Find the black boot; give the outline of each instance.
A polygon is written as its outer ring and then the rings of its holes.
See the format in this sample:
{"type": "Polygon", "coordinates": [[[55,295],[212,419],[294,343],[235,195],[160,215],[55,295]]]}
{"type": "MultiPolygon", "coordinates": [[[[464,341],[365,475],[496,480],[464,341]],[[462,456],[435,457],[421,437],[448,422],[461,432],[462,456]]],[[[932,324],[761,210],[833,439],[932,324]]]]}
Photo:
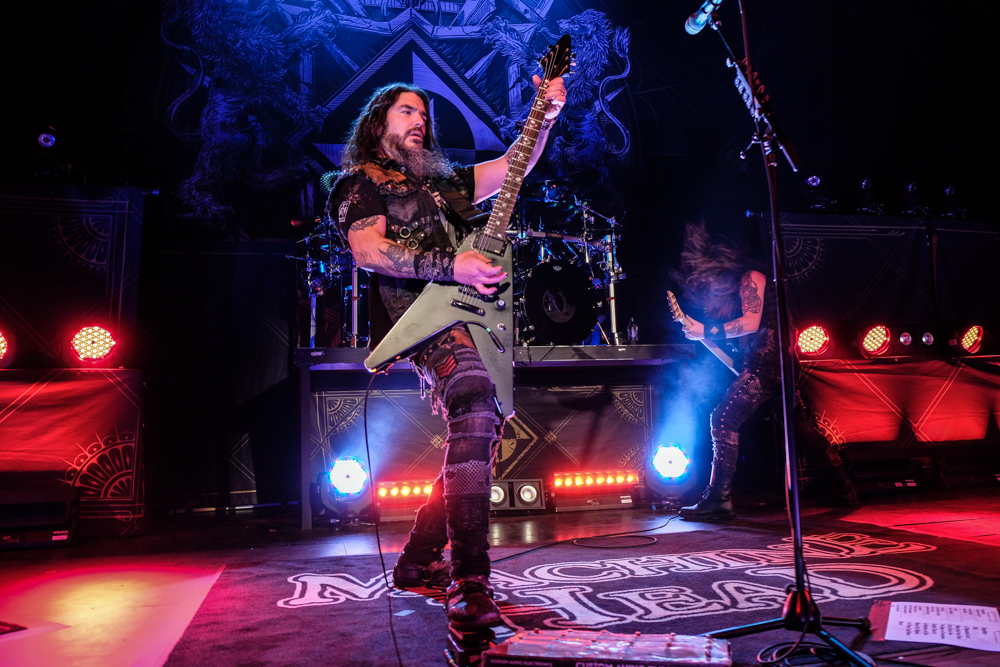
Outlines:
{"type": "Polygon", "coordinates": [[[450,574],[450,567],[440,556],[425,566],[411,561],[404,552],[399,558],[393,569],[393,585],[399,588],[430,588],[445,589],[449,584],[451,579],[450,574]]]}
{"type": "Polygon", "coordinates": [[[458,630],[465,631],[481,630],[503,623],[499,610],[493,599],[493,590],[486,575],[470,575],[455,580],[448,588],[445,595],[445,609],[450,625],[458,630]]]}
{"type": "Polygon", "coordinates": [[[679,514],[683,519],[694,520],[730,520],[735,518],[731,496],[731,486],[733,473],[726,473],[717,466],[713,466],[711,481],[702,498],[696,505],[681,508],[679,514]]]}
{"type": "Polygon", "coordinates": [[[857,493],[852,481],[848,475],[845,467],[842,463],[832,468],[832,472],[834,487],[833,491],[822,500],[824,504],[836,507],[855,509],[861,506],[857,493]]]}

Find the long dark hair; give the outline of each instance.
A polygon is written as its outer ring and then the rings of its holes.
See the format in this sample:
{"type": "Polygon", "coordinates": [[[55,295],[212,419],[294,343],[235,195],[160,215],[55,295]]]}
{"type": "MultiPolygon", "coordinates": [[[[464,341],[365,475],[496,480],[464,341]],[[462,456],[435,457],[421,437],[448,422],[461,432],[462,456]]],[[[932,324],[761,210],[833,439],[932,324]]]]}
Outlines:
{"type": "Polygon", "coordinates": [[[748,250],[721,235],[712,236],[708,231],[704,221],[687,224],[684,244],[679,268],[671,271],[670,275],[678,284],[685,298],[704,311],[711,319],[731,319],[739,310],[739,286],[743,275],[748,269],[748,250]]]}
{"type": "Polygon", "coordinates": [[[379,148],[389,110],[403,92],[410,92],[419,96],[424,103],[428,116],[423,141],[424,148],[429,150],[436,147],[433,130],[433,120],[430,116],[430,100],[426,93],[418,87],[404,83],[393,83],[379,88],[370,96],[353,126],[344,149],[341,168],[344,169],[366,163],[379,154],[379,148]]]}

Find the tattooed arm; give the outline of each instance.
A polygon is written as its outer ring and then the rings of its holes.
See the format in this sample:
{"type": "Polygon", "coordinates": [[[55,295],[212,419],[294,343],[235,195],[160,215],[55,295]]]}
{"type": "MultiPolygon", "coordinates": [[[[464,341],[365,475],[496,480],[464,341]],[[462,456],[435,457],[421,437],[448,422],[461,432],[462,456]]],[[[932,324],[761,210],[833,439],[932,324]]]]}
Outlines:
{"type": "Polygon", "coordinates": [[[376,215],[357,220],[350,224],[347,235],[349,244],[355,259],[359,266],[383,275],[404,278],[418,278],[427,280],[454,281],[474,287],[483,294],[492,294],[497,289],[485,286],[505,279],[506,275],[501,266],[495,266],[481,254],[470,250],[456,256],[439,250],[430,251],[412,249],[385,238],[386,216],[376,215]]]}
{"type": "Polygon", "coordinates": [[[763,299],[766,286],[766,277],[758,271],[748,271],[742,278],[739,290],[743,315],[724,324],[727,339],[755,333],[759,328],[762,316],[763,306],[763,299]]]}
{"type": "MultiPolygon", "coordinates": [[[[528,159],[525,174],[529,173],[537,162],[544,150],[552,124],[554,123],[566,101],[566,90],[562,77],[556,77],[550,81],[545,92],[545,99],[549,102],[544,121],[541,125],[533,151],[530,156],[525,156],[518,151],[520,136],[502,157],[475,165],[475,191],[473,203],[477,203],[497,193],[500,189],[509,167],[514,161],[528,159]]],[[[540,78],[535,76],[532,83],[537,89],[541,82],[540,78]]]]}
{"type": "MultiPolygon", "coordinates": [[[[733,338],[755,333],[759,328],[762,316],[763,306],[763,300],[766,284],[766,277],[758,271],[748,271],[742,278],[739,290],[743,315],[723,325],[726,338],[733,338]]],[[[699,340],[705,338],[705,325],[692,319],[690,325],[686,325],[683,329],[687,338],[694,340],[699,340]]]]}

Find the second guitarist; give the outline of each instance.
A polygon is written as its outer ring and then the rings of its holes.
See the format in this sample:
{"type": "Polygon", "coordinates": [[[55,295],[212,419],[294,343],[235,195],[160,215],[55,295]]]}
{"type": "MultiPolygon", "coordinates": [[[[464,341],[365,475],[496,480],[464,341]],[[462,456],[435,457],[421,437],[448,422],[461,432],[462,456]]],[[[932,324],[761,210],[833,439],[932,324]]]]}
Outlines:
{"type": "MultiPolygon", "coordinates": [[[[412,304],[428,281],[452,281],[473,287],[484,295],[496,291],[491,285],[507,279],[504,270],[473,249],[456,255],[463,238],[473,229],[467,221],[479,212],[471,206],[499,192],[510,163],[519,157],[516,143],[503,158],[461,168],[450,164],[436,145],[428,95],[417,87],[399,83],[379,88],[369,99],[354,124],[342,158],[343,176],[333,185],[326,211],[348,244],[358,265],[378,275],[378,290],[372,289],[373,301],[381,301],[388,319],[394,324],[412,304]]],[[[426,504],[418,511],[412,532],[394,569],[394,584],[401,587],[448,587],[444,606],[450,624],[461,630],[483,629],[502,622],[489,582],[490,568],[488,529],[493,448],[499,441],[503,421],[497,407],[495,387],[466,328],[458,327],[439,335],[410,360],[429,387],[434,412],[440,411],[448,426],[445,461],[426,504]],[[451,567],[443,561],[443,549],[451,541],[451,567]]],[[[563,78],[549,79],[543,95],[547,108],[528,168],[534,165],[545,146],[548,132],[567,100],[563,78]]],[[[373,333],[377,319],[375,302],[372,315],[373,333]]],[[[535,76],[534,84],[537,89],[542,80],[535,76]]]]}
{"type": "MultiPolygon", "coordinates": [[[[731,496],[731,487],[738,459],[739,428],[763,403],[781,392],[781,375],[777,337],[777,308],[772,294],[766,290],[767,278],[752,265],[741,248],[723,237],[712,238],[703,224],[688,224],[679,270],[673,271],[672,276],[680,285],[684,296],[712,318],[704,323],[685,317],[683,329],[688,339],[721,342],[732,338],[738,345],[740,362],[733,365],[738,375],[711,416],[713,455],[710,484],[698,504],[680,509],[681,518],[696,520],[710,519],[725,520],[735,517],[731,496]]],[[[857,495],[838,453],[810,420],[801,401],[797,395],[793,417],[796,441],[804,454],[811,454],[831,470],[836,489],[831,499],[836,505],[857,506],[857,495]]]]}

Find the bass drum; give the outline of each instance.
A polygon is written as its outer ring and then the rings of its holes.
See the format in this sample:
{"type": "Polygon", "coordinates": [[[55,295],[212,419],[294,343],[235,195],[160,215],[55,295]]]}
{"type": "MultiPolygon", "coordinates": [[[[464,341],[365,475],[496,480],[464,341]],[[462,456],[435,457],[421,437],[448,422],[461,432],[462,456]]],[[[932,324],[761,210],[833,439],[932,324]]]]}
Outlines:
{"type": "Polygon", "coordinates": [[[522,311],[526,322],[522,324],[522,338],[533,344],[575,345],[586,339],[593,330],[598,318],[597,301],[594,288],[586,273],[576,266],[564,261],[549,261],[537,265],[528,273],[523,290],[522,311]]]}

